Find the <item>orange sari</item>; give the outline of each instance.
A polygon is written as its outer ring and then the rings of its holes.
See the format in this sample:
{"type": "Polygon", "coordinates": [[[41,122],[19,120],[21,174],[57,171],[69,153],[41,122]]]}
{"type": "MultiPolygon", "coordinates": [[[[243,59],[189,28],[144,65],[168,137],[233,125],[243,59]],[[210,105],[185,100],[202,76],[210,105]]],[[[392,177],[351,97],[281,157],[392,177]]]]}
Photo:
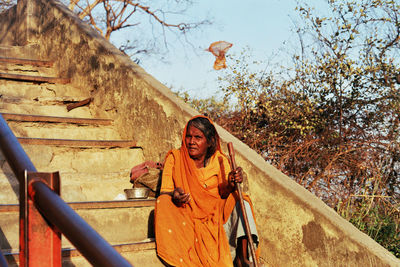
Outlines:
{"type": "MultiPolygon", "coordinates": [[[[170,195],[164,194],[157,199],[155,213],[155,227],[157,254],[167,263],[174,266],[233,266],[228,241],[223,226],[235,206],[236,200],[235,194],[230,194],[227,199],[222,199],[218,191],[210,187],[206,187],[200,181],[201,171],[196,167],[194,162],[189,156],[184,140],[186,133],[186,126],[183,134],[182,145],[180,149],[170,151],[167,156],[172,156],[174,160],[174,165],[172,169],[172,176],[174,187],[181,187],[186,193],[190,193],[191,201],[182,207],[177,207],[172,201],[170,195]]],[[[210,174],[217,176],[219,186],[227,186],[227,175],[230,171],[228,159],[222,154],[219,143],[219,138],[217,150],[210,159],[206,169],[210,170],[210,174]]]]}

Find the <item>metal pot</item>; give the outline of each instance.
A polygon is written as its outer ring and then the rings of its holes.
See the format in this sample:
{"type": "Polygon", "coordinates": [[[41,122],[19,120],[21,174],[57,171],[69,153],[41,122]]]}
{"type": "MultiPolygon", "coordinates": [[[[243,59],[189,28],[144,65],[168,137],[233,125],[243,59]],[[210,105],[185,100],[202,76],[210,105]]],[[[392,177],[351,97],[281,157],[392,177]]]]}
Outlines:
{"type": "Polygon", "coordinates": [[[144,188],[136,188],[124,189],[124,191],[126,195],[127,199],[144,199],[148,198],[150,189],[148,188],[142,187],[144,188]]]}

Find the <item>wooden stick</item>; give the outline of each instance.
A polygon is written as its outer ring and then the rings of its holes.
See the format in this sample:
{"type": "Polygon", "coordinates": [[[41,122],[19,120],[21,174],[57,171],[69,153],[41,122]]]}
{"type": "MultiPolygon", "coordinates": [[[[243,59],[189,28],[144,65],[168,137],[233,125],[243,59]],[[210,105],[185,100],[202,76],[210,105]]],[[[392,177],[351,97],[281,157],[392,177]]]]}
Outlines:
{"type": "MultiPolygon", "coordinates": [[[[237,191],[239,196],[239,200],[241,209],[244,219],[245,226],[245,230],[250,248],[251,255],[254,263],[254,266],[257,267],[259,266],[257,260],[256,256],[255,249],[252,237],[247,214],[245,207],[244,200],[242,194],[242,190],[239,183],[235,183],[235,187],[237,191]]],[[[228,148],[231,164],[231,166],[232,170],[236,170],[237,166],[236,167],[235,156],[232,142],[228,142],[228,148]]]]}
{"type": "Polygon", "coordinates": [[[79,107],[87,105],[94,99],[91,98],[87,98],[87,99],[80,101],[70,104],[67,105],[67,108],[68,112],[71,110],[76,108],[79,107]]]}

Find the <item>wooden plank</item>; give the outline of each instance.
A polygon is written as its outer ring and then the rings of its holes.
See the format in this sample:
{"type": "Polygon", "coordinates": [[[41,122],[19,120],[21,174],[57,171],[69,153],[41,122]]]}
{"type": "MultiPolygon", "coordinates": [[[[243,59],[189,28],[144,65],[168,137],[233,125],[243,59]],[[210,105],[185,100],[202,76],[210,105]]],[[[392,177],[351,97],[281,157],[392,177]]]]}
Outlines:
{"type": "Polygon", "coordinates": [[[94,99],[92,98],[88,98],[86,99],[81,101],[75,102],[77,103],[72,103],[68,105],[67,106],[67,110],[69,111],[78,107],[84,106],[90,104],[90,102],[94,99]]]}
{"type": "Polygon", "coordinates": [[[30,59],[14,58],[0,57],[0,62],[3,63],[19,64],[35,66],[40,67],[52,67],[54,63],[53,61],[49,61],[41,60],[30,59]]]}
{"type": "Polygon", "coordinates": [[[82,147],[95,147],[110,148],[117,147],[121,148],[132,147],[137,147],[135,141],[131,140],[85,140],[63,139],[57,139],[35,138],[21,137],[17,137],[21,144],[38,145],[48,145],[59,146],[82,147]]]}
{"type": "Polygon", "coordinates": [[[4,119],[10,121],[36,122],[40,122],[63,123],[81,124],[98,125],[111,125],[113,121],[114,120],[108,119],[85,118],[62,117],[51,116],[37,115],[22,114],[8,113],[1,113],[4,119]]]}
{"type": "Polygon", "coordinates": [[[20,74],[0,73],[0,79],[5,79],[21,81],[35,82],[39,82],[41,83],[45,82],[48,83],[52,83],[65,84],[70,83],[70,79],[68,78],[51,77],[39,76],[24,75],[20,74]]]}

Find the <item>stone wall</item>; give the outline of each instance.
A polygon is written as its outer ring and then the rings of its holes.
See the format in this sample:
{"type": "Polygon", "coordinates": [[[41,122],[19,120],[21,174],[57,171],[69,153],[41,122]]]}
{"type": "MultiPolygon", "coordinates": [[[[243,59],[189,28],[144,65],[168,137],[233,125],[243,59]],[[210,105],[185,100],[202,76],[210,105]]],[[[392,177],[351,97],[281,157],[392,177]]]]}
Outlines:
{"type": "MultiPolygon", "coordinates": [[[[180,146],[182,128],[190,117],[197,113],[174,96],[172,92],[148,74],[88,26],[83,23],[62,4],[54,0],[32,0],[35,8],[35,27],[28,27],[32,32],[28,34],[30,42],[40,43],[40,58],[56,60],[60,75],[64,77],[70,77],[75,86],[89,91],[94,100],[91,105],[92,113],[100,117],[108,117],[113,119],[124,138],[134,138],[143,149],[147,160],[163,160],[165,154],[169,149],[180,146]]],[[[338,215],[320,200],[263,160],[262,157],[221,128],[217,127],[226,148],[226,142],[234,142],[238,162],[249,175],[249,190],[254,204],[259,231],[261,235],[261,260],[268,266],[400,266],[400,261],[387,251],[338,215]]]]}
{"type": "Polygon", "coordinates": [[[7,10],[6,10],[0,14],[0,44],[3,45],[13,45],[15,42],[15,28],[17,24],[16,21],[16,6],[14,6],[7,10]]]}

